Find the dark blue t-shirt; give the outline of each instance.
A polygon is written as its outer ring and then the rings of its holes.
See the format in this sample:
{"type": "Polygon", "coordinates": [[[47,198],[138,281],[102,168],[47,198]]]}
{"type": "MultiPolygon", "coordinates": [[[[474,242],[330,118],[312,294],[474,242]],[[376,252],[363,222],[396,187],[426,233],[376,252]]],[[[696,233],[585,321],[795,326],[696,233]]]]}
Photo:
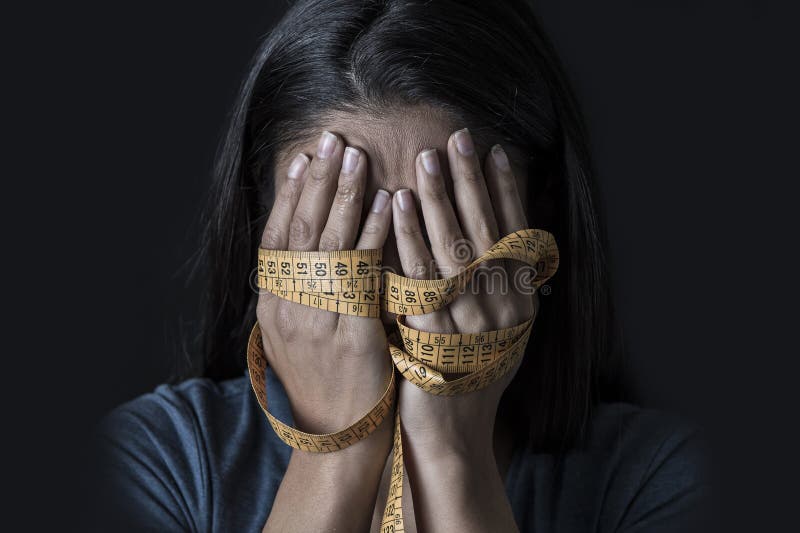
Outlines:
{"type": "MultiPolygon", "coordinates": [[[[99,427],[104,487],[110,502],[122,503],[127,511],[126,525],[152,531],[261,532],[289,461],[291,449],[275,436],[256,400],[246,376],[218,383],[207,379],[192,379],[175,386],[161,385],[154,391],[122,405],[106,416],[99,427]]],[[[621,403],[600,405],[593,419],[587,445],[583,449],[562,455],[539,454],[521,449],[515,452],[504,483],[520,532],[618,532],[685,531],[704,495],[703,456],[696,432],[668,414],[621,403]]],[[[270,411],[283,421],[293,423],[286,392],[273,371],[267,371],[270,411]]]]}

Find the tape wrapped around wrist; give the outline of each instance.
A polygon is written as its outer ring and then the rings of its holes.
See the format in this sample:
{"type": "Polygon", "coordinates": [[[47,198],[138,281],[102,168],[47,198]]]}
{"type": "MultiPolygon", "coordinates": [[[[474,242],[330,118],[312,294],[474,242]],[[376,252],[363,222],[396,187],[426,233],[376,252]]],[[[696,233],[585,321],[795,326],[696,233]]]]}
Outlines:
{"type": "Polygon", "coordinates": [[[266,372],[267,362],[263,349],[260,327],[257,322],[252,329],[248,342],[247,355],[247,362],[252,386],[257,399],[269,422],[275,432],[283,442],[297,449],[312,452],[329,452],[342,449],[357,441],[364,439],[378,427],[387,415],[393,411],[396,397],[395,373],[393,368],[389,375],[387,387],[380,399],[370,411],[342,431],[326,434],[311,434],[292,427],[280,421],[268,411],[266,388],[266,372]]]}
{"type": "MultiPolygon", "coordinates": [[[[389,272],[382,272],[381,250],[299,251],[259,249],[257,285],[281,298],[307,306],[347,315],[378,318],[382,308],[397,315],[397,331],[390,336],[389,351],[393,365],[385,392],[370,411],[342,431],[321,435],[310,434],[284,424],[268,412],[265,372],[267,363],[257,322],[252,329],[247,348],[247,361],[252,387],[259,403],[274,431],[282,441],[294,448],[310,452],[329,452],[339,450],[368,437],[395,408],[396,395],[395,368],[406,379],[427,392],[439,395],[463,394],[481,389],[496,381],[517,365],[523,356],[536,316],[509,328],[477,333],[436,333],[419,331],[404,325],[403,316],[426,314],[445,307],[461,293],[480,264],[493,259],[520,261],[534,268],[535,276],[527,281],[530,289],[537,289],[557,271],[559,260],[558,250],[553,234],[537,229],[524,229],[505,236],[452,278],[425,280],[408,278],[389,272]],[[460,374],[456,378],[447,380],[445,374],[460,374]]],[[[382,531],[403,531],[402,506],[402,487],[403,469],[399,411],[395,416],[392,471],[389,492],[383,518],[382,531]]]]}

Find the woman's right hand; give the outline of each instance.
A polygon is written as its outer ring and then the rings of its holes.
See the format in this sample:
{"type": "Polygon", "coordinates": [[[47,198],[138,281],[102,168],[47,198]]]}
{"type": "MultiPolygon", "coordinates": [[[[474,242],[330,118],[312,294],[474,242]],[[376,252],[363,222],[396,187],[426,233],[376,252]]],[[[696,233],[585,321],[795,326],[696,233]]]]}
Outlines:
{"type": "MultiPolygon", "coordinates": [[[[281,381],[289,397],[296,428],[306,432],[320,434],[343,430],[369,411],[377,402],[386,388],[391,366],[386,335],[380,319],[349,316],[310,307],[288,301],[262,290],[259,296],[257,313],[267,360],[281,381]]],[[[301,153],[296,156],[285,179],[276,192],[275,202],[264,230],[260,247],[268,249],[322,251],[383,248],[392,219],[390,194],[382,190],[377,192],[359,237],[359,228],[366,185],[367,159],[362,151],[345,145],[340,137],[323,131],[313,161],[301,153]]]]}

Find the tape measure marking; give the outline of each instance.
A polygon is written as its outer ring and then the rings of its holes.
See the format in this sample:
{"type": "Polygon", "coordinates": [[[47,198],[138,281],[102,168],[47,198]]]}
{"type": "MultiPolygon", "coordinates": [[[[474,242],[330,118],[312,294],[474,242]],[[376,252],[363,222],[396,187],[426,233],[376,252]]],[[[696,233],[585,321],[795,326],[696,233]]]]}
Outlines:
{"type": "Polygon", "coordinates": [[[351,250],[324,252],[259,249],[257,283],[259,287],[289,301],[341,314],[379,318],[381,308],[398,315],[423,315],[442,308],[451,302],[469,282],[475,269],[482,263],[492,259],[514,259],[528,264],[536,269],[537,274],[532,286],[537,287],[554,274],[558,266],[558,253],[555,240],[550,233],[540,230],[525,229],[505,236],[455,276],[443,279],[423,280],[404,277],[392,272],[381,272],[382,264],[381,250],[351,250]]]}

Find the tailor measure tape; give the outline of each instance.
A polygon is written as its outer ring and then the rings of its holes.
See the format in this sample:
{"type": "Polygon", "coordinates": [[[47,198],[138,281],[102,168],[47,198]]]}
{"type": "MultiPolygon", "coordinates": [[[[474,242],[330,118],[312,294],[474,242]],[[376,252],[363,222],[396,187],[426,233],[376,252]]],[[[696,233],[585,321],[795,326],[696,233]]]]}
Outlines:
{"type": "MultiPolygon", "coordinates": [[[[536,315],[520,324],[497,330],[474,333],[443,333],[418,331],[404,324],[403,316],[425,314],[441,309],[453,301],[469,283],[480,264],[493,259],[508,259],[523,262],[535,269],[535,277],[529,281],[531,287],[538,288],[557,271],[559,260],[558,249],[553,235],[540,229],[524,229],[505,236],[456,275],[445,279],[423,280],[407,278],[391,272],[382,272],[381,250],[301,251],[259,249],[257,285],[283,299],[315,308],[347,315],[378,318],[382,308],[397,315],[397,330],[389,336],[389,351],[393,364],[384,392],[374,407],[344,430],[324,435],[306,433],[281,422],[268,411],[265,374],[267,364],[258,323],[252,328],[247,349],[247,360],[251,384],[257,399],[275,433],[289,446],[309,452],[333,452],[344,448],[369,436],[395,407],[396,397],[395,368],[406,379],[430,394],[451,395],[467,393],[486,387],[514,368],[523,356],[536,315]]],[[[402,509],[403,461],[399,411],[395,416],[392,464],[389,491],[381,525],[381,533],[404,532],[402,509]]]]}

